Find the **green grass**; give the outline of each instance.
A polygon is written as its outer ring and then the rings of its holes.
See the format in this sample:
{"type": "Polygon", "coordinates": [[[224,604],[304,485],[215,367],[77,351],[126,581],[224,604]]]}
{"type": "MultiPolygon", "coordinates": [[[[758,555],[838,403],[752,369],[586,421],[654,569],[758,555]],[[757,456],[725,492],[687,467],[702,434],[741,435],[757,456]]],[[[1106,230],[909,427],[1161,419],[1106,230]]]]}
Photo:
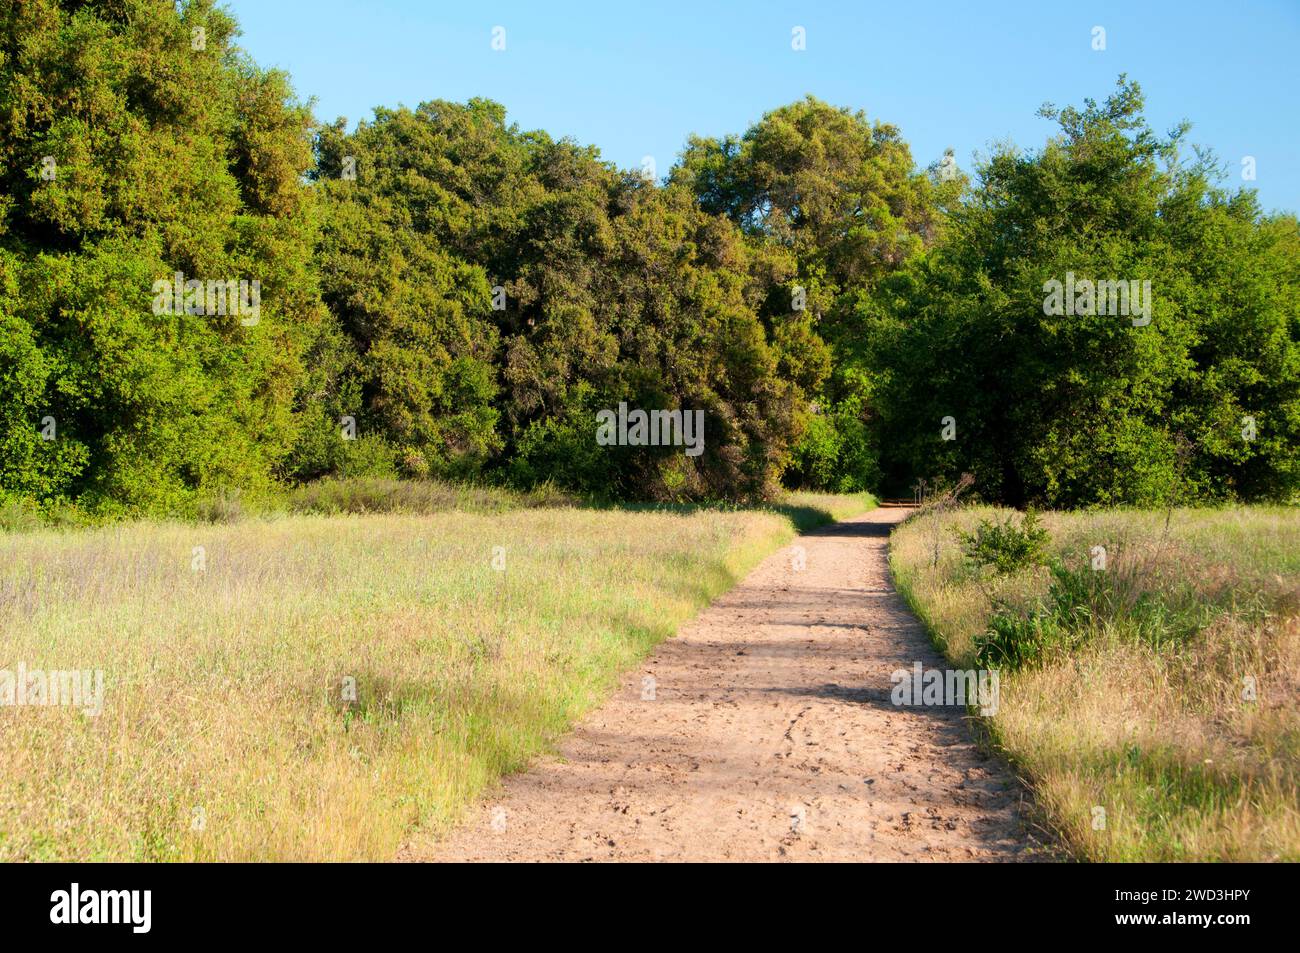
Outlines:
{"type": "Polygon", "coordinates": [[[963,558],[953,531],[969,531],[982,519],[1005,517],[1005,511],[976,507],[943,515],[921,514],[894,531],[890,558],[898,586],[948,657],[959,667],[976,667],[982,638],[996,614],[1013,633],[1017,619],[1045,618],[1055,639],[1018,671],[1002,671],[999,711],[985,722],[989,735],[1031,781],[1046,817],[1077,857],[1108,861],[1300,860],[1300,509],[1276,507],[1045,514],[1044,523],[1053,536],[1047,552],[1058,569],[1039,566],[1000,576],[963,558]],[[1106,570],[1092,570],[1091,551],[1097,545],[1107,550],[1106,570]]]}
{"type": "MultiPolygon", "coordinates": [[[[288,515],[207,523],[129,523],[91,529],[40,529],[0,534],[0,669],[103,669],[106,682],[104,712],[95,718],[60,707],[0,707],[0,755],[7,781],[0,789],[0,860],[389,860],[410,837],[436,837],[495,777],[520,768],[608,694],[620,673],[792,535],[795,526],[842,517],[871,506],[869,498],[801,495],[771,508],[587,509],[490,493],[447,502],[437,489],[406,489],[427,511],[358,515],[288,515]],[[343,699],[343,677],[357,681],[356,703],[343,699]],[[493,568],[493,557],[504,551],[504,571],[493,568]]],[[[329,489],[304,508],[353,509],[337,502],[372,496],[329,489]]]]}

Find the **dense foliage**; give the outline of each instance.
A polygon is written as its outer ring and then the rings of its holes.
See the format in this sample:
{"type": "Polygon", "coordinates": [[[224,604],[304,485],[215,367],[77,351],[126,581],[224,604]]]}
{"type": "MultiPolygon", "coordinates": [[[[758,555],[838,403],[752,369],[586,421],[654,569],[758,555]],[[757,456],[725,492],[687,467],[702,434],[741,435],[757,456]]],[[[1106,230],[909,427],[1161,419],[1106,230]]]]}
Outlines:
{"type": "Polygon", "coordinates": [[[999,522],[982,518],[973,532],[957,531],[956,535],[966,559],[976,567],[991,566],[1000,574],[1007,574],[1045,562],[1046,547],[1050,540],[1050,534],[1041,524],[1035,511],[1030,509],[1021,517],[1018,526],[1014,517],[1008,516],[999,522]]]}
{"type": "Polygon", "coordinates": [[[0,500],[103,512],[187,513],[231,489],[251,495],[322,477],[445,477],[567,489],[624,499],[768,498],[782,485],[904,493],[917,478],[943,481],[971,471],[983,497],[1050,505],[1295,497],[1300,485],[1300,233],[1293,215],[1263,216],[1251,190],[1227,191],[1212,156],[1185,157],[1184,129],[1162,139],[1142,121],[1140,89],[1124,79],[1105,104],[1047,111],[1062,131],[1036,153],[1000,148],[967,179],[950,160],[919,170],[897,128],[809,98],[770,112],[742,135],[690,139],[672,173],[659,183],[602,161],[595,149],[513,126],[497,103],[428,101],[415,109],[381,109],[356,127],[317,124],[280,72],[259,69],[235,46],[236,24],[211,2],[0,0],[0,500]],[[622,405],[646,411],[704,412],[703,453],[672,445],[604,445],[596,440],[596,413],[622,405]],[[1150,287],[1148,321],[1074,305],[1078,281],[1150,287]],[[1045,304],[1051,281],[1069,282],[1065,309],[1045,304]]]}
{"type": "MultiPolygon", "coordinates": [[[[775,490],[806,398],[801,381],[825,373],[763,324],[752,302],[751,252],[734,226],[701,210],[692,193],[680,186],[661,187],[601,162],[594,150],[507,125],[502,107],[480,100],[463,106],[436,100],[414,110],[383,110],[349,136],[340,123],[320,131],[317,182],[325,208],[320,258],[322,295],[346,339],[332,394],[342,395],[328,413],[355,413],[359,442],[372,438],[393,467],[407,474],[474,475],[488,469],[521,483],[553,480],[575,489],[623,496],[686,497],[763,496],[775,490]],[[605,447],[595,442],[595,413],[623,403],[642,410],[704,410],[706,452],[691,458],[678,447],[605,447]]],[[[335,458],[324,452],[304,462],[309,476],[331,467],[335,458]]]]}
{"type": "Polygon", "coordinates": [[[293,101],[283,74],[259,70],[232,45],[236,25],[222,12],[196,2],[179,15],[170,4],[137,0],[96,4],[8,0],[0,3],[0,412],[0,496],[80,501],[90,506],[168,511],[220,486],[265,487],[299,435],[295,401],[304,372],[303,355],[318,332],[322,313],[313,275],[313,198],[300,179],[311,163],[308,111],[293,101]],[[154,313],[154,282],[179,273],[187,280],[258,280],[262,291],[255,325],[232,314],[154,313]],[[191,31],[203,24],[202,44],[191,31]]]}
{"type": "Polygon", "coordinates": [[[1105,104],[1045,111],[1063,131],[1037,154],[1001,150],[980,168],[977,186],[950,217],[946,240],[929,255],[919,256],[859,309],[864,322],[874,324],[872,366],[879,376],[882,465],[899,484],[919,474],[975,473],[980,493],[1015,504],[1150,504],[1228,498],[1288,498],[1300,487],[1300,235],[1294,216],[1262,217],[1252,191],[1226,192],[1212,157],[1200,152],[1190,164],[1179,160],[1184,128],[1161,140],[1142,120],[1140,89],[1124,80],[1105,104]],[[1071,283],[1124,282],[1148,293],[1142,313],[1110,314],[1080,292],[1072,309],[1052,300],[1051,282],[1071,283]]]}

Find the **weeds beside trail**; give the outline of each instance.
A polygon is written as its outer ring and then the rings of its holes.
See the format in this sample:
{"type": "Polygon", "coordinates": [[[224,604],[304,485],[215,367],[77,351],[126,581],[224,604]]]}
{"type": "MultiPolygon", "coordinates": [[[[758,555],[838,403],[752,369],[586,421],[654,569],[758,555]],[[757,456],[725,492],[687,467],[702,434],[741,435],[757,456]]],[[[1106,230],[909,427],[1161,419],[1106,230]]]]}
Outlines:
{"type": "Polygon", "coordinates": [[[959,667],[996,667],[1002,671],[1000,708],[987,722],[993,738],[1031,780],[1042,808],[1069,846],[1083,858],[1108,861],[1299,860],[1300,847],[1300,510],[1262,507],[1162,512],[1047,513],[1040,520],[1051,541],[1022,535],[1010,511],[974,506],[951,513],[921,513],[894,533],[890,557],[897,584],[948,658],[959,667]],[[933,540],[946,539],[935,561],[933,540]]]}
{"type": "MultiPolygon", "coordinates": [[[[95,529],[0,533],[0,670],[103,670],[104,711],[93,717],[69,706],[0,706],[0,860],[389,860],[412,828],[447,826],[488,782],[523,765],[576,718],[606,697],[618,674],[792,535],[794,520],[842,518],[870,507],[870,498],[797,494],[785,509],[641,512],[544,506],[493,512],[493,499],[470,500],[476,512],[283,517],[201,525],[130,523],[95,529]],[[355,697],[345,691],[344,678],[355,679],[355,697]]],[[[325,488],[309,506],[346,510],[377,506],[339,488],[325,488]]],[[[443,507],[434,492],[401,505],[443,507]]]]}

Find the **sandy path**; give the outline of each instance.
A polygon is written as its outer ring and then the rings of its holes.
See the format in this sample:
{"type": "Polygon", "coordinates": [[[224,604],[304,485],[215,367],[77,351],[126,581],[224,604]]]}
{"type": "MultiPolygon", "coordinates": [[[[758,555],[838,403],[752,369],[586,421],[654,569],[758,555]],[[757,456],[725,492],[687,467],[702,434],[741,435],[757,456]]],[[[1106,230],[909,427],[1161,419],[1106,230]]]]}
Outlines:
{"type": "Polygon", "coordinates": [[[468,822],[425,857],[407,852],[410,859],[459,860],[1016,860],[1028,843],[1019,818],[1020,793],[1005,769],[976,750],[959,708],[897,708],[890,702],[890,673],[920,660],[927,668],[943,666],[922,629],[891,585],[886,556],[888,532],[908,508],[888,506],[804,536],[767,560],[624,678],[615,695],[560,742],[558,755],[541,758],[527,772],[510,777],[472,811],[468,822]],[[654,699],[643,699],[643,678],[654,676],[654,699]],[[797,546],[804,547],[806,569],[794,569],[797,546]]]}

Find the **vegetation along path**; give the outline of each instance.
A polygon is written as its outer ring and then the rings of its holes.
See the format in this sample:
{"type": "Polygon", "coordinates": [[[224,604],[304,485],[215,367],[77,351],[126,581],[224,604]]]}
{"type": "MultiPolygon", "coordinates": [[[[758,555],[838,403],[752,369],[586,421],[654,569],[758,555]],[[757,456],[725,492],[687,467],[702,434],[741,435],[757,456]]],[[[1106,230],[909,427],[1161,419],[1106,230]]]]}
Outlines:
{"type": "Polygon", "coordinates": [[[1020,790],[1006,769],[976,748],[959,707],[895,707],[890,674],[920,660],[927,669],[944,665],[890,582],[887,557],[888,532],[909,508],[885,507],[806,535],[772,556],[624,678],[614,696],[560,743],[558,753],[509,778],[473,809],[466,823],[437,846],[403,850],[406,859],[467,860],[1009,860],[1023,858],[1030,844],[1020,816],[1020,790]]]}

